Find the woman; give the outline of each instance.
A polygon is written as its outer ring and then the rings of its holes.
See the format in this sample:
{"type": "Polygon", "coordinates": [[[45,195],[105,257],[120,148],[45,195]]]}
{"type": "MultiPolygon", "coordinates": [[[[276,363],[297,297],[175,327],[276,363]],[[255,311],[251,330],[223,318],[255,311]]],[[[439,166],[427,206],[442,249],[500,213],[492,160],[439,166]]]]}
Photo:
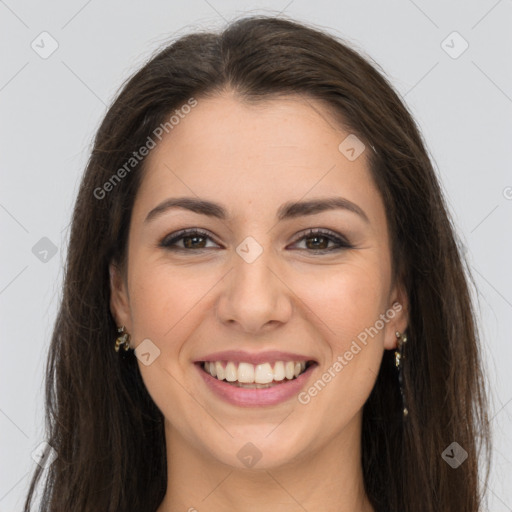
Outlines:
{"type": "MultiPolygon", "coordinates": [[[[489,447],[486,403],[475,321],[463,262],[440,187],[419,132],[409,112],[383,76],[350,47],[320,31],[292,21],[260,16],[234,21],[221,34],[191,33],[162,50],[125,84],[99,129],[74,210],[63,296],[49,355],[47,388],[48,442],[58,455],[49,467],[41,511],[305,510],[348,511],[480,511],[486,474],[479,471],[479,450],[489,447]]],[[[38,467],[25,506],[28,511],[42,469],[38,467]]]]}

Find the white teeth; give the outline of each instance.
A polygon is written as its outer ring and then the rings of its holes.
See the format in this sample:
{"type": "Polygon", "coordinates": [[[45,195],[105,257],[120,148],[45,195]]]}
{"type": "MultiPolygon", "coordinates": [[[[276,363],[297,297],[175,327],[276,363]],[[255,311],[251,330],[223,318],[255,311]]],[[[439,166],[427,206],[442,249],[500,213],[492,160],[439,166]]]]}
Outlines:
{"type": "Polygon", "coordinates": [[[226,362],[216,361],[204,362],[203,367],[206,372],[220,380],[225,380],[236,385],[249,384],[255,384],[248,387],[258,387],[258,385],[263,385],[260,387],[267,387],[273,382],[280,382],[286,379],[291,380],[298,377],[306,368],[306,361],[276,361],[273,366],[269,362],[255,365],[245,362],[236,363],[231,361],[226,362]]]}
{"type": "Polygon", "coordinates": [[[270,363],[264,363],[256,366],[255,374],[254,378],[254,382],[261,384],[264,384],[272,382],[274,378],[274,375],[270,363]]]}
{"type": "Polygon", "coordinates": [[[285,375],[287,379],[292,379],[294,376],[294,372],[295,366],[293,362],[290,361],[285,364],[285,375]]]}
{"type": "Polygon", "coordinates": [[[215,365],[216,372],[216,376],[218,380],[223,380],[225,377],[225,372],[221,362],[216,362],[215,365]]]}
{"type": "Polygon", "coordinates": [[[254,365],[244,362],[240,362],[238,368],[238,382],[243,383],[251,383],[255,382],[254,377],[255,374],[254,365]]]}
{"type": "Polygon", "coordinates": [[[285,374],[284,363],[281,361],[279,361],[275,363],[274,368],[274,380],[276,381],[280,381],[284,380],[285,376],[285,374]]]}
{"type": "Polygon", "coordinates": [[[225,369],[225,379],[229,382],[234,382],[236,381],[238,377],[237,373],[237,369],[234,363],[232,362],[228,362],[225,369]]]}

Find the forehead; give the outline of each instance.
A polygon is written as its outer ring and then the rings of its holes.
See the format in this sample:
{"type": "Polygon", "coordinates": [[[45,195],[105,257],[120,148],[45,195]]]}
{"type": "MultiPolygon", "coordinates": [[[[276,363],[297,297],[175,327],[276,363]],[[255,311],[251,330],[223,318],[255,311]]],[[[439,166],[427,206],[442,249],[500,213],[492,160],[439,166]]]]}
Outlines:
{"type": "MultiPolygon", "coordinates": [[[[339,148],[351,133],[344,130],[324,104],[315,99],[298,96],[277,97],[256,103],[246,103],[231,93],[218,96],[197,100],[197,104],[179,119],[146,158],[145,174],[136,201],[136,209],[148,209],[152,204],[170,197],[195,195],[225,203],[234,209],[259,205],[267,209],[275,202],[276,208],[286,200],[340,194],[370,210],[383,207],[367,166],[367,148],[352,162],[339,148]]],[[[372,213],[380,215],[382,211],[372,213]]]]}

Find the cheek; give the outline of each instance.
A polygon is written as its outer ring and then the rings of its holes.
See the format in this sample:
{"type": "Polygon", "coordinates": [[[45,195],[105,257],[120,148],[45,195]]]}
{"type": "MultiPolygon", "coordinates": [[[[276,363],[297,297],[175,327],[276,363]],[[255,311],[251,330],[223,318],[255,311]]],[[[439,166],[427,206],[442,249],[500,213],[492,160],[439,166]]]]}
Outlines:
{"type": "Polygon", "coordinates": [[[341,266],[324,279],[312,278],[302,282],[300,295],[304,302],[316,315],[315,323],[322,331],[326,358],[314,381],[304,397],[304,402],[314,401],[316,407],[346,411],[336,418],[332,418],[332,428],[338,428],[340,423],[360,408],[367,398],[378,374],[383,352],[383,343],[386,324],[380,318],[388,306],[386,300],[389,281],[385,268],[375,261],[371,264],[361,261],[360,264],[349,264],[341,266]]]}
{"type": "MultiPolygon", "coordinates": [[[[149,258],[141,259],[139,265],[133,264],[130,296],[133,338],[136,345],[148,338],[159,349],[159,356],[155,366],[144,367],[139,364],[142,374],[151,369],[163,373],[163,377],[167,378],[166,373],[174,375],[181,382],[185,380],[195,346],[192,341],[195,332],[208,322],[208,318],[214,310],[215,289],[225,272],[221,269],[207,268],[200,269],[193,265],[174,265],[166,261],[150,262],[149,258]]],[[[155,380],[157,386],[161,385],[155,380]]],[[[173,384],[172,378],[169,384],[173,384]]]]}
{"type": "Polygon", "coordinates": [[[329,343],[333,352],[345,351],[352,341],[361,333],[375,324],[380,314],[384,313],[387,306],[387,297],[388,279],[383,268],[376,262],[371,263],[361,261],[360,264],[352,263],[338,266],[330,272],[325,272],[322,278],[317,275],[312,275],[306,279],[303,275],[297,285],[298,295],[311,310],[316,314],[316,325],[323,324],[325,336],[329,343]]]}
{"type": "Polygon", "coordinates": [[[178,327],[187,323],[187,317],[200,310],[200,299],[211,286],[210,282],[215,280],[204,275],[200,276],[190,269],[184,269],[166,264],[149,264],[137,266],[135,261],[133,267],[137,269],[132,274],[130,302],[132,317],[134,321],[134,331],[138,336],[149,337],[150,332],[156,339],[163,341],[171,336],[176,339],[175,332],[178,327]]]}
{"type": "Polygon", "coordinates": [[[147,365],[139,361],[138,365],[145,386],[154,401],[166,418],[171,418],[174,426],[184,432],[190,429],[190,422],[200,424],[203,419],[204,410],[188,391],[187,378],[183,363],[186,359],[188,347],[186,343],[201,320],[199,317],[205,309],[205,303],[201,299],[214,282],[211,277],[206,278],[193,271],[191,266],[188,270],[166,264],[154,264],[136,265],[134,261],[131,279],[131,295],[130,299],[135,345],[148,338],[159,350],[158,356],[147,365]],[[177,415],[175,411],[188,411],[177,415]]]}

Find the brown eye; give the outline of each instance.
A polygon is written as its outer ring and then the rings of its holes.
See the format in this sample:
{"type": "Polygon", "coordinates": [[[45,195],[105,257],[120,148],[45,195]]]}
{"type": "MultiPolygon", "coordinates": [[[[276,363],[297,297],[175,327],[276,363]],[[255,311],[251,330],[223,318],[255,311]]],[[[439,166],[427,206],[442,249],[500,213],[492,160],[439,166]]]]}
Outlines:
{"type": "Polygon", "coordinates": [[[330,240],[325,236],[321,235],[314,235],[316,236],[311,236],[305,239],[307,240],[306,245],[309,249],[318,249],[322,250],[327,249],[330,240]]]}
{"type": "Polygon", "coordinates": [[[339,250],[352,248],[353,247],[344,236],[328,231],[311,229],[295,243],[305,241],[305,250],[309,249],[309,252],[313,252],[328,253],[339,250]]]}
{"type": "Polygon", "coordinates": [[[201,250],[210,248],[212,246],[207,246],[208,240],[213,241],[208,233],[197,229],[191,229],[187,230],[183,230],[165,237],[160,243],[160,246],[170,250],[176,250],[180,251],[191,250],[201,250]],[[178,244],[182,241],[182,245],[178,244]]]}
{"type": "Polygon", "coordinates": [[[205,247],[204,243],[205,237],[201,235],[197,236],[191,236],[181,237],[184,242],[184,246],[187,248],[203,248],[205,247]],[[203,243],[198,243],[198,239],[199,240],[203,239],[203,243]]]}

